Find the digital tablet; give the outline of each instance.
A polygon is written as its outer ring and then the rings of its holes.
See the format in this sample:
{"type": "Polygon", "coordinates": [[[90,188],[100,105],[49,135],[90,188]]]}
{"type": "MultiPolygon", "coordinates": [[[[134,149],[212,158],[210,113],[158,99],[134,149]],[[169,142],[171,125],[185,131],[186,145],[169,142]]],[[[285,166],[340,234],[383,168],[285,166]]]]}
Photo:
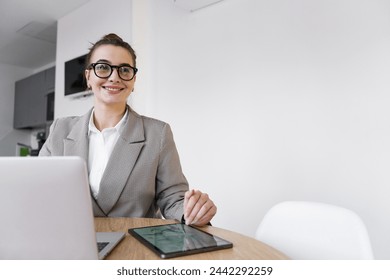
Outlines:
{"type": "Polygon", "coordinates": [[[194,227],[184,224],[178,223],[176,224],[171,224],[128,229],[128,232],[146,246],[162,258],[169,258],[216,250],[230,248],[234,245],[230,242],[214,235],[202,231],[194,227]]]}

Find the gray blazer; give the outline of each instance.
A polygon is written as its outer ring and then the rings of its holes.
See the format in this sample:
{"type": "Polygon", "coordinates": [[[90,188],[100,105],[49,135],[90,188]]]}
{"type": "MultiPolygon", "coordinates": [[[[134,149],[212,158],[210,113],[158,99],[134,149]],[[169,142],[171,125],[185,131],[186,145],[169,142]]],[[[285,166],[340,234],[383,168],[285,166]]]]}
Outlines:
{"type": "MultiPolygon", "coordinates": [[[[178,153],[173,138],[170,126],[166,123],[139,115],[130,108],[126,125],[114,148],[103,175],[98,195],[96,200],[91,194],[94,214],[96,216],[123,217],[161,217],[161,213],[166,218],[180,220],[183,214],[183,203],[184,195],[188,188],[188,183],[182,172],[178,153]]],[[[60,118],[55,120],[51,126],[49,136],[40,152],[39,156],[80,156],[88,163],[89,140],[88,135],[88,126],[92,108],[88,113],[82,116],[60,118]]]]}

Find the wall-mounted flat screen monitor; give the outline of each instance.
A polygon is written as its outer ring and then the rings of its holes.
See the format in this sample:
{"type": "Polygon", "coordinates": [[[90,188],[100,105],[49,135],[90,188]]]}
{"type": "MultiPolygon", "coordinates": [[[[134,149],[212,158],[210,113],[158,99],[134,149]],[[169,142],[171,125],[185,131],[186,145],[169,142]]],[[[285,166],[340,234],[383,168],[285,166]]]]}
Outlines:
{"type": "Polygon", "coordinates": [[[86,55],[83,55],[65,62],[65,96],[73,96],[86,95],[87,88],[85,78],[85,67],[86,55]]]}

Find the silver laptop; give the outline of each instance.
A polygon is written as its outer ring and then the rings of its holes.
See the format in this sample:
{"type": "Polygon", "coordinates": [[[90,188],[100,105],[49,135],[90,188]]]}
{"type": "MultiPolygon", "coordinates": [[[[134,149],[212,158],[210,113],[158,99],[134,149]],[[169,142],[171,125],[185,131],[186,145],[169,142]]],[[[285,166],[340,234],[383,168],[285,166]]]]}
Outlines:
{"type": "Polygon", "coordinates": [[[101,233],[95,233],[94,221],[86,166],[84,160],[78,157],[0,157],[0,259],[103,259],[123,238],[125,233],[121,232],[101,233]],[[98,253],[98,243],[104,243],[103,249],[98,253]]]}

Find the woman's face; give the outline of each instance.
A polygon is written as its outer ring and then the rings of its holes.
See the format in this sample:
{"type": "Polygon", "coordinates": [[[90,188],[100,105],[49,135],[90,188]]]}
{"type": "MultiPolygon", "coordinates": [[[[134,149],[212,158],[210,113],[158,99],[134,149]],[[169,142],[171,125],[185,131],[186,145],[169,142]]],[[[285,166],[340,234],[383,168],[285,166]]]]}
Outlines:
{"type": "MultiPolygon", "coordinates": [[[[118,105],[127,103],[127,99],[133,90],[136,76],[130,81],[126,81],[120,78],[117,68],[113,68],[111,75],[107,78],[100,78],[96,76],[93,69],[86,69],[85,73],[88,87],[92,88],[95,98],[95,105],[118,105]]],[[[130,66],[134,66],[133,60],[131,55],[125,48],[111,45],[102,45],[97,47],[92,54],[90,61],[92,63],[102,62],[110,65],[117,66],[125,64],[129,64],[130,66]]]]}

